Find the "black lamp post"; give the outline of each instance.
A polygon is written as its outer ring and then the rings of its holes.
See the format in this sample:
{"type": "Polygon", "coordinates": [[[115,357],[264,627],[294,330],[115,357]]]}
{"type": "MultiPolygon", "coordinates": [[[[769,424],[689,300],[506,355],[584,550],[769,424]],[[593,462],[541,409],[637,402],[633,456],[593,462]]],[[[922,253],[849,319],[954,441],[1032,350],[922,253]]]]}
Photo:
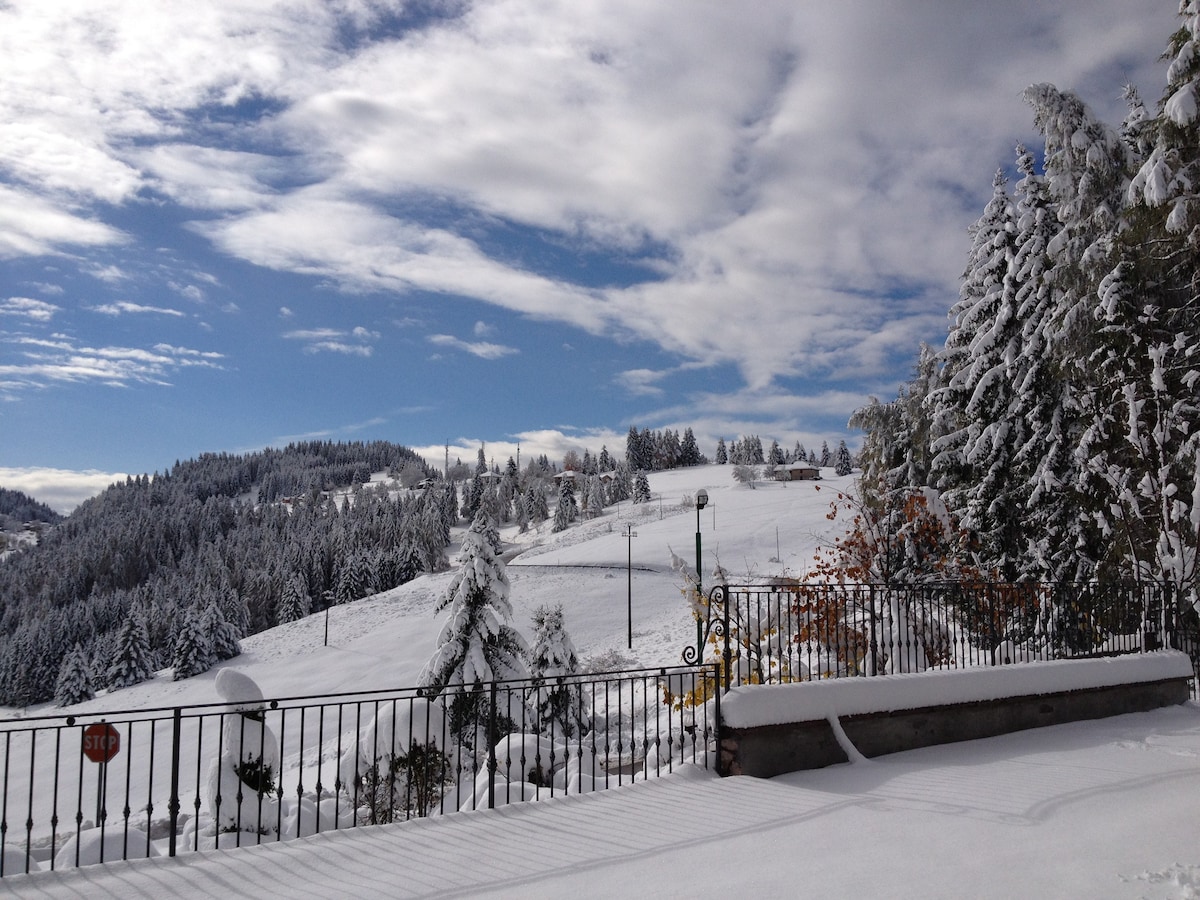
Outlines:
{"type": "MultiPolygon", "coordinates": [[[[702,545],[700,525],[700,514],[707,504],[709,498],[706,490],[700,488],[695,497],[695,503],[697,515],[696,536],[696,571],[697,611],[700,607],[699,604],[703,597],[702,586],[702,545]]],[[[697,652],[701,659],[703,652],[703,622],[697,617],[697,652]]]]}
{"type": "Polygon", "coordinates": [[[628,554],[627,559],[627,604],[628,620],[628,649],[632,649],[632,570],[631,566],[632,560],[632,538],[637,536],[631,524],[625,524],[625,535],[627,539],[628,554]]]}

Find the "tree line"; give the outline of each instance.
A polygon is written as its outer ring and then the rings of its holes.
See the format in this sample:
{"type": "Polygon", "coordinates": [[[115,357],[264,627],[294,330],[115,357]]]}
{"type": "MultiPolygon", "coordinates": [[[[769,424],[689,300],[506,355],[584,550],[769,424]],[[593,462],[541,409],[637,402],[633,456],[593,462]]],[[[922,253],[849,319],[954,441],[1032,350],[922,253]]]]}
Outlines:
{"type": "Polygon", "coordinates": [[[451,526],[459,520],[455,491],[409,449],[388,443],[311,443],[244,455],[207,454],[152,476],[131,477],[85,502],[62,524],[46,530],[37,546],[10,556],[0,567],[0,703],[20,707],[53,699],[58,682],[74,703],[95,688],[131,685],[170,665],[190,674],[235,651],[237,639],[336,603],[347,602],[401,584],[423,572],[444,569],[451,526]],[[418,465],[428,477],[424,489],[392,494],[363,484],[372,472],[418,465]],[[87,661],[87,670],[67,672],[69,659],[77,670],[80,656],[87,661]]]}

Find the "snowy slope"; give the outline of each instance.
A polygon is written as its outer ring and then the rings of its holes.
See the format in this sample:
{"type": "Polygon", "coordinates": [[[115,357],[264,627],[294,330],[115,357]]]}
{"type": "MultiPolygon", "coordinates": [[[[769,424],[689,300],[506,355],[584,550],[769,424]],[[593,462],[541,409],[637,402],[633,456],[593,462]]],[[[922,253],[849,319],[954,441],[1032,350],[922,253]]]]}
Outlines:
{"type": "MultiPolygon", "coordinates": [[[[532,634],[531,617],[538,605],[563,603],[566,626],[584,663],[604,657],[639,665],[678,664],[684,647],[695,641],[695,625],[682,593],[683,579],[670,568],[671,550],[695,566],[696,512],[690,500],[701,487],[711,495],[709,505],[700,515],[706,584],[717,562],[729,571],[731,580],[801,572],[818,544],[831,540],[833,525],[825,517],[837,487],[848,488],[853,478],[832,478],[819,483],[760,483],[753,489],[734,483],[729,466],[705,466],[650,475],[654,502],[640,505],[624,502],[598,517],[553,535],[550,521],[522,536],[513,527],[503,529],[515,625],[528,639],[532,634]],[[627,648],[629,589],[629,541],[622,536],[626,525],[633,525],[632,560],[633,650],[627,648]],[[775,564],[777,531],[782,562],[775,564]]],[[[399,588],[329,611],[327,647],[323,612],[243,639],[243,655],[202,675],[172,683],[169,669],[148,682],[108,694],[70,709],[76,713],[113,709],[143,709],[216,702],[215,677],[220,668],[234,668],[254,677],[268,697],[336,693],[343,690],[411,686],[431,653],[442,619],[433,611],[453,573],[421,577],[399,588]]],[[[27,714],[58,714],[58,709],[48,704],[27,714]]]]}

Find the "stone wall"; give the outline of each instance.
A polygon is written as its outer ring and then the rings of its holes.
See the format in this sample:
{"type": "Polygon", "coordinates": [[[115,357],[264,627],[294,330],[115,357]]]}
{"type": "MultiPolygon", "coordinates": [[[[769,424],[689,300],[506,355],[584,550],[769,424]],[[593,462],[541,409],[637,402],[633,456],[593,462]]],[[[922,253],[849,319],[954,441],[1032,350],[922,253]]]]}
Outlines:
{"type": "MultiPolygon", "coordinates": [[[[988,737],[1043,726],[1149,710],[1188,701],[1191,687],[1190,673],[1128,683],[918,707],[842,714],[832,707],[824,717],[787,722],[721,724],[721,774],[766,777],[848,761],[850,752],[872,757],[934,745],[988,737]],[[832,722],[837,721],[852,747],[843,748],[832,722]]],[[[820,691],[823,683],[807,683],[787,687],[820,691]]],[[[955,673],[938,673],[952,678],[955,673]]]]}

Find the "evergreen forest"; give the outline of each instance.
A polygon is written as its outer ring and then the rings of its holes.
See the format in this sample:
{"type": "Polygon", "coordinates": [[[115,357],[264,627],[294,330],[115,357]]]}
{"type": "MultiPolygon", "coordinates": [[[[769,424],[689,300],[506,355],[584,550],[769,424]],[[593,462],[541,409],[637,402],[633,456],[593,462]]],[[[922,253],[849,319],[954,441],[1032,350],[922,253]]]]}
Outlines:
{"type": "Polygon", "coordinates": [[[862,498],[879,545],[871,574],[906,580],[937,579],[952,571],[966,577],[1045,581],[1143,579],[1166,583],[1196,604],[1200,526],[1200,86],[1200,16],[1188,14],[1166,49],[1167,87],[1159,102],[1148,107],[1133,86],[1126,88],[1127,116],[1116,126],[1098,120],[1076,94],[1043,83],[1024,91],[1043,144],[1035,149],[1017,145],[1013,164],[995,173],[990,199],[970,232],[970,249],[944,348],[922,347],[912,379],[890,403],[872,399],[850,422],[864,431],[862,498]],[[935,497],[943,523],[936,546],[919,547],[918,533],[929,535],[935,497]]]}

